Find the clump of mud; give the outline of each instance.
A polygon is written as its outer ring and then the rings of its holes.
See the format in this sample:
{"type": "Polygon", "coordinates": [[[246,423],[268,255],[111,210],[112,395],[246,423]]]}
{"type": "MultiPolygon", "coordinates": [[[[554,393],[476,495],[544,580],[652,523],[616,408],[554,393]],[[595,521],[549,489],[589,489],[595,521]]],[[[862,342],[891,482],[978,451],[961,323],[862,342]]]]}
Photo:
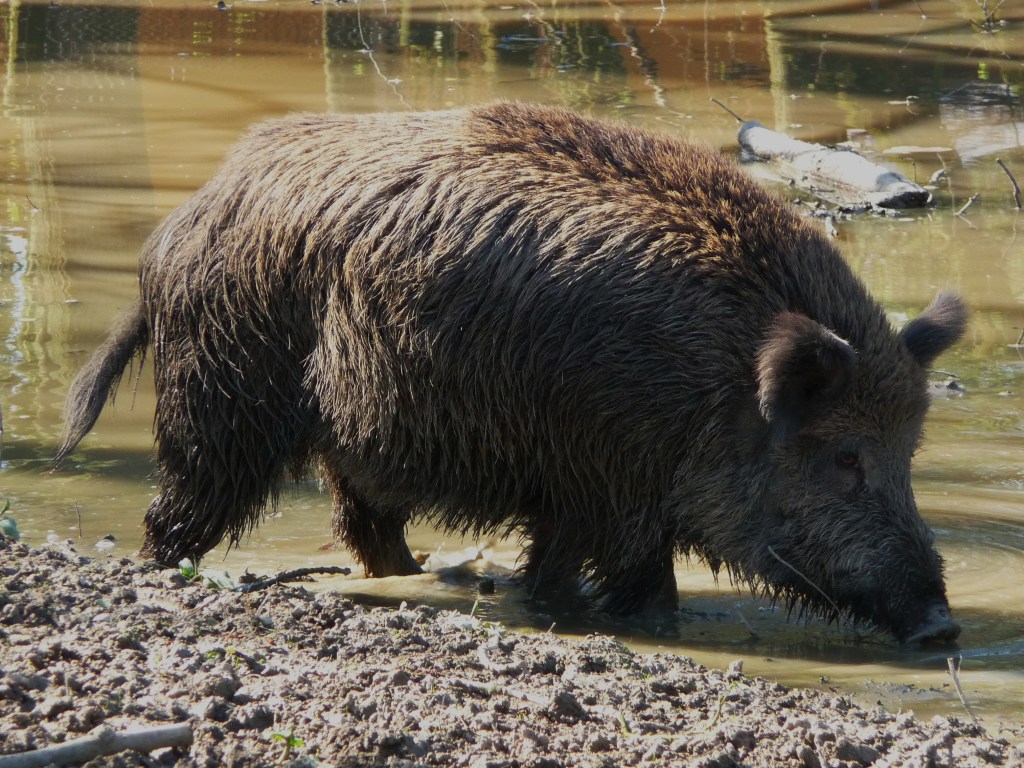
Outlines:
{"type": "Polygon", "coordinates": [[[1024,748],[988,736],[980,726],[943,718],[921,723],[911,715],[864,709],[845,697],[788,688],[741,672],[709,670],[677,655],[637,655],[609,636],[570,641],[548,634],[519,635],[467,616],[428,608],[368,609],[337,595],[278,585],[251,594],[211,589],[186,580],[181,573],[125,559],[96,562],[63,545],[33,549],[0,537],[0,755],[47,747],[100,731],[190,723],[192,746],[96,757],[89,766],[461,766],[495,768],[518,766],[830,766],[994,766],[1022,764],[1024,748]]]}

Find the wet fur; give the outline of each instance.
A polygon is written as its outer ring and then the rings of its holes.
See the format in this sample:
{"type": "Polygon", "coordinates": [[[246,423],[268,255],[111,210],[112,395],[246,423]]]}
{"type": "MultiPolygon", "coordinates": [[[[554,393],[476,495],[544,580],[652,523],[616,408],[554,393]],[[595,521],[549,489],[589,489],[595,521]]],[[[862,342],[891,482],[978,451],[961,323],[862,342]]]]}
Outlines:
{"type": "MultiPolygon", "coordinates": [[[[765,553],[763,531],[779,508],[774,450],[844,402],[833,431],[872,429],[875,419],[891,419],[912,450],[927,406],[924,364],[959,335],[953,298],[900,337],[826,237],[715,152],[645,131],[544,107],[499,103],[460,111],[379,116],[297,115],[258,126],[233,150],[215,177],[156,229],[141,255],[141,303],[87,366],[71,391],[65,457],[91,427],[122,366],[151,339],[157,391],[156,438],[160,492],[146,516],[146,553],[165,563],[202,555],[227,535],[234,543],[254,527],[287,471],[315,462],[335,500],[335,530],[374,575],[416,572],[402,533],[416,515],[454,532],[520,531],[527,536],[524,573],[535,590],[558,594],[585,574],[611,610],[626,612],[675,601],[672,558],[686,552],[814,607],[820,599],[765,553]],[[830,395],[808,408],[784,394],[801,368],[788,348],[844,366],[826,371],[819,385],[830,395]],[[777,336],[788,321],[809,328],[817,342],[777,336]]],[[[917,568],[929,572],[924,593],[943,594],[940,563],[915,507],[907,519],[907,580],[917,568]]],[[[843,552],[843,524],[800,530],[814,545],[843,552]]],[[[796,538],[777,547],[791,560],[796,538]]]]}

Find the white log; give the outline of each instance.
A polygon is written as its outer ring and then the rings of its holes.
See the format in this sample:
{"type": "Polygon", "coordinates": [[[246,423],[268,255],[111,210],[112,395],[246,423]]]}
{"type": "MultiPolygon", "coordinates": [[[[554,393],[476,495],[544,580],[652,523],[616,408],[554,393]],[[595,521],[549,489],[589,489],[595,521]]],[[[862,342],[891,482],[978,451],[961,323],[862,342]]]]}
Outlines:
{"type": "Polygon", "coordinates": [[[835,149],[794,139],[788,135],[768,129],[756,121],[746,121],[740,127],[738,139],[742,148],[759,159],[772,163],[780,173],[802,188],[827,201],[848,207],[875,206],[890,208],[908,208],[925,206],[930,200],[929,192],[899,173],[877,164],[850,150],[835,149]]]}
{"type": "Polygon", "coordinates": [[[101,726],[95,729],[86,737],[28,752],[0,756],[0,768],[42,768],[49,765],[62,765],[72,763],[84,763],[97,757],[110,755],[129,750],[148,752],[161,748],[191,746],[193,739],[192,728],[189,723],[164,726],[136,728],[119,733],[107,726],[101,726]]]}

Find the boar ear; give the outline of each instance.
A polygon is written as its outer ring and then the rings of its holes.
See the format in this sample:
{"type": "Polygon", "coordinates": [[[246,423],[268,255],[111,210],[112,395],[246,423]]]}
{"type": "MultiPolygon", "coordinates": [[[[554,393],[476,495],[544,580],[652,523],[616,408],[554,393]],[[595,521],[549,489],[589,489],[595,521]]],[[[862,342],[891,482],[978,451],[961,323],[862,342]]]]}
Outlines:
{"type": "Polygon", "coordinates": [[[810,318],[798,313],[785,312],[779,315],[757,354],[756,362],[759,406],[777,441],[787,438],[796,432],[811,418],[845,392],[852,378],[856,363],[856,353],[848,343],[810,318]]]}
{"type": "Polygon", "coordinates": [[[923,313],[906,324],[899,334],[904,344],[919,364],[927,369],[939,355],[960,338],[965,329],[967,318],[967,310],[958,296],[942,292],[923,313]]]}

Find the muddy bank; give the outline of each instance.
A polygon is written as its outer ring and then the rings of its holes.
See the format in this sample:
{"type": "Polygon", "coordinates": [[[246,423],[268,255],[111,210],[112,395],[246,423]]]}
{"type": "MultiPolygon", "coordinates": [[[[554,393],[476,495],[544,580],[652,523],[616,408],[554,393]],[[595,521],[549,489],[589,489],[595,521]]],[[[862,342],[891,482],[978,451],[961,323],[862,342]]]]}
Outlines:
{"type": "Polygon", "coordinates": [[[991,736],[978,726],[951,718],[920,722],[910,714],[863,708],[846,697],[790,688],[742,674],[742,669],[710,670],[680,656],[635,654],[610,637],[592,636],[576,643],[547,634],[520,635],[470,617],[428,608],[368,609],[338,595],[279,585],[248,595],[189,583],[180,573],[128,560],[94,561],[63,545],[35,549],[0,538],[0,755],[38,749],[110,729],[191,724],[192,745],[94,758],[90,765],[147,766],[557,766],[958,766],[1018,765],[1024,763],[1024,745],[991,736]]]}

